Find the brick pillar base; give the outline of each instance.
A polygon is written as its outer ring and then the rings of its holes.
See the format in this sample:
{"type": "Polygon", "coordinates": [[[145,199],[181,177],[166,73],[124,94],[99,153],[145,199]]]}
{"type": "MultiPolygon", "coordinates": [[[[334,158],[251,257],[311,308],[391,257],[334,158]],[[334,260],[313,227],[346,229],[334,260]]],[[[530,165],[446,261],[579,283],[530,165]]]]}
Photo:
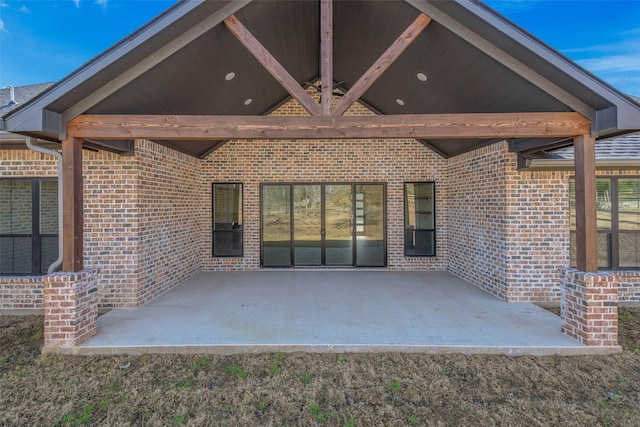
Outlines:
{"type": "Polygon", "coordinates": [[[82,271],[74,273],[58,273],[43,277],[44,295],[44,345],[43,352],[57,352],[62,348],[74,346],[96,334],[98,313],[97,306],[97,271],[82,271]]]}
{"type": "Polygon", "coordinates": [[[562,328],[564,333],[584,344],[590,346],[618,346],[618,286],[616,274],[603,272],[593,273],[588,273],[572,269],[563,271],[561,306],[562,328]]]}

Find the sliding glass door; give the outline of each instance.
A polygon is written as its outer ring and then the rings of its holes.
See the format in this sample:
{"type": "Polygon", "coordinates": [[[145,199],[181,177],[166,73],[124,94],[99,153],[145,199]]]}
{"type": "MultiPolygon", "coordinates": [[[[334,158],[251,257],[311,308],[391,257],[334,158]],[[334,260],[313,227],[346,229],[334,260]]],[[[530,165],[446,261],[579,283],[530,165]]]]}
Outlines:
{"type": "Polygon", "coordinates": [[[295,265],[315,266],[322,265],[322,237],[323,231],[321,206],[322,202],[321,191],[322,185],[293,185],[293,261],[295,265]]]}
{"type": "Polygon", "coordinates": [[[269,267],[311,266],[382,266],[386,265],[385,222],[385,184],[263,184],[262,189],[262,266],[269,267]]]}
{"type": "Polygon", "coordinates": [[[262,189],[262,244],[263,248],[262,255],[262,263],[266,266],[274,266],[283,267],[292,265],[291,224],[292,220],[291,215],[291,187],[288,185],[265,185],[262,189]]]}
{"type": "Polygon", "coordinates": [[[338,184],[327,184],[324,191],[325,199],[324,210],[325,218],[325,265],[338,266],[346,266],[353,265],[353,254],[354,250],[353,239],[352,185],[338,184]]]}

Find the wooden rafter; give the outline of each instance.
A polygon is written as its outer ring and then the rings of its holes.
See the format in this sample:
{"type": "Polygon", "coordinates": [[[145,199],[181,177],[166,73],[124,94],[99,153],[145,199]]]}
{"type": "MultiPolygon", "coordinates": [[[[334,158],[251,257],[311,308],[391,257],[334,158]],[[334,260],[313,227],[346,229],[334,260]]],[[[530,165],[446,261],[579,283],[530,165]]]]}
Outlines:
{"type": "Polygon", "coordinates": [[[333,0],[321,0],[321,35],[320,57],[321,79],[322,86],[321,93],[321,113],[326,116],[331,115],[332,108],[333,74],[333,0]]]}
{"type": "Polygon", "coordinates": [[[275,58],[235,16],[236,15],[232,15],[224,20],[226,26],[245,47],[262,65],[289,93],[294,98],[312,115],[320,115],[321,111],[320,106],[285,69],[275,58]]]}
{"type": "Polygon", "coordinates": [[[283,116],[272,116],[122,115],[84,115],[68,122],[67,133],[77,138],[94,139],[118,139],[199,140],[254,139],[350,139],[379,138],[450,139],[520,138],[529,137],[571,137],[589,133],[591,123],[578,113],[562,112],[558,113],[490,113],[370,116],[283,116]]]}
{"type": "Polygon", "coordinates": [[[419,35],[431,22],[431,18],[424,14],[420,14],[414,21],[396,40],[357,81],[344,96],[334,110],[333,115],[340,116],[345,113],[347,109],[363,95],[366,91],[397,59],[404,51],[419,35]]]}

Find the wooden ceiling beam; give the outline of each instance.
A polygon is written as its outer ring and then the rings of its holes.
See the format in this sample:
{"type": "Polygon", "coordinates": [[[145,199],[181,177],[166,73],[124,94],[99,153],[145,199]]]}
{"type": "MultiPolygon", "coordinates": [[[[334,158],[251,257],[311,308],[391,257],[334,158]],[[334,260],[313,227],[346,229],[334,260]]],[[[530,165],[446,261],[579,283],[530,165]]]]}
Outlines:
{"type": "Polygon", "coordinates": [[[249,116],[147,115],[82,115],[69,122],[67,128],[68,134],[76,138],[93,139],[221,140],[230,139],[392,139],[401,138],[424,139],[468,139],[558,137],[571,137],[590,133],[590,122],[578,113],[570,112],[554,113],[486,113],[370,116],[249,116]]]}
{"type": "Polygon", "coordinates": [[[331,115],[332,110],[333,88],[333,0],[321,0],[320,4],[321,10],[321,32],[320,36],[321,40],[320,52],[321,84],[321,114],[325,116],[331,115]]]}
{"type": "Polygon", "coordinates": [[[261,43],[233,14],[224,20],[225,25],[232,33],[260,63],[289,93],[294,98],[312,115],[316,116],[321,114],[320,106],[302,87],[261,43]]]}
{"type": "Polygon", "coordinates": [[[407,48],[431,22],[431,18],[422,12],[413,22],[394,42],[357,81],[342,98],[332,113],[336,116],[340,116],[344,114],[350,106],[360,98],[373,84],[397,59],[407,48]]]}

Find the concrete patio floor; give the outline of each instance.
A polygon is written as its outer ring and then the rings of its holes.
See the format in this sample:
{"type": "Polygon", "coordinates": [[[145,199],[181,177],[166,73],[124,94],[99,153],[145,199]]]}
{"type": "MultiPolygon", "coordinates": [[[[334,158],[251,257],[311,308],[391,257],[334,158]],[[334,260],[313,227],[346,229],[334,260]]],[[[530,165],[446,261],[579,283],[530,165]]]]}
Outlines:
{"type": "Polygon", "coordinates": [[[203,272],[139,308],[113,310],[98,318],[98,334],[68,352],[76,354],[205,353],[231,354],[236,353],[293,351],[326,352],[382,352],[395,351],[436,353],[440,352],[525,354],[544,355],[602,354],[619,351],[619,347],[600,348],[586,347],[563,334],[559,317],[533,304],[525,303],[507,303],[446,272],[395,272],[358,270],[354,271],[293,271],[203,272]]]}

